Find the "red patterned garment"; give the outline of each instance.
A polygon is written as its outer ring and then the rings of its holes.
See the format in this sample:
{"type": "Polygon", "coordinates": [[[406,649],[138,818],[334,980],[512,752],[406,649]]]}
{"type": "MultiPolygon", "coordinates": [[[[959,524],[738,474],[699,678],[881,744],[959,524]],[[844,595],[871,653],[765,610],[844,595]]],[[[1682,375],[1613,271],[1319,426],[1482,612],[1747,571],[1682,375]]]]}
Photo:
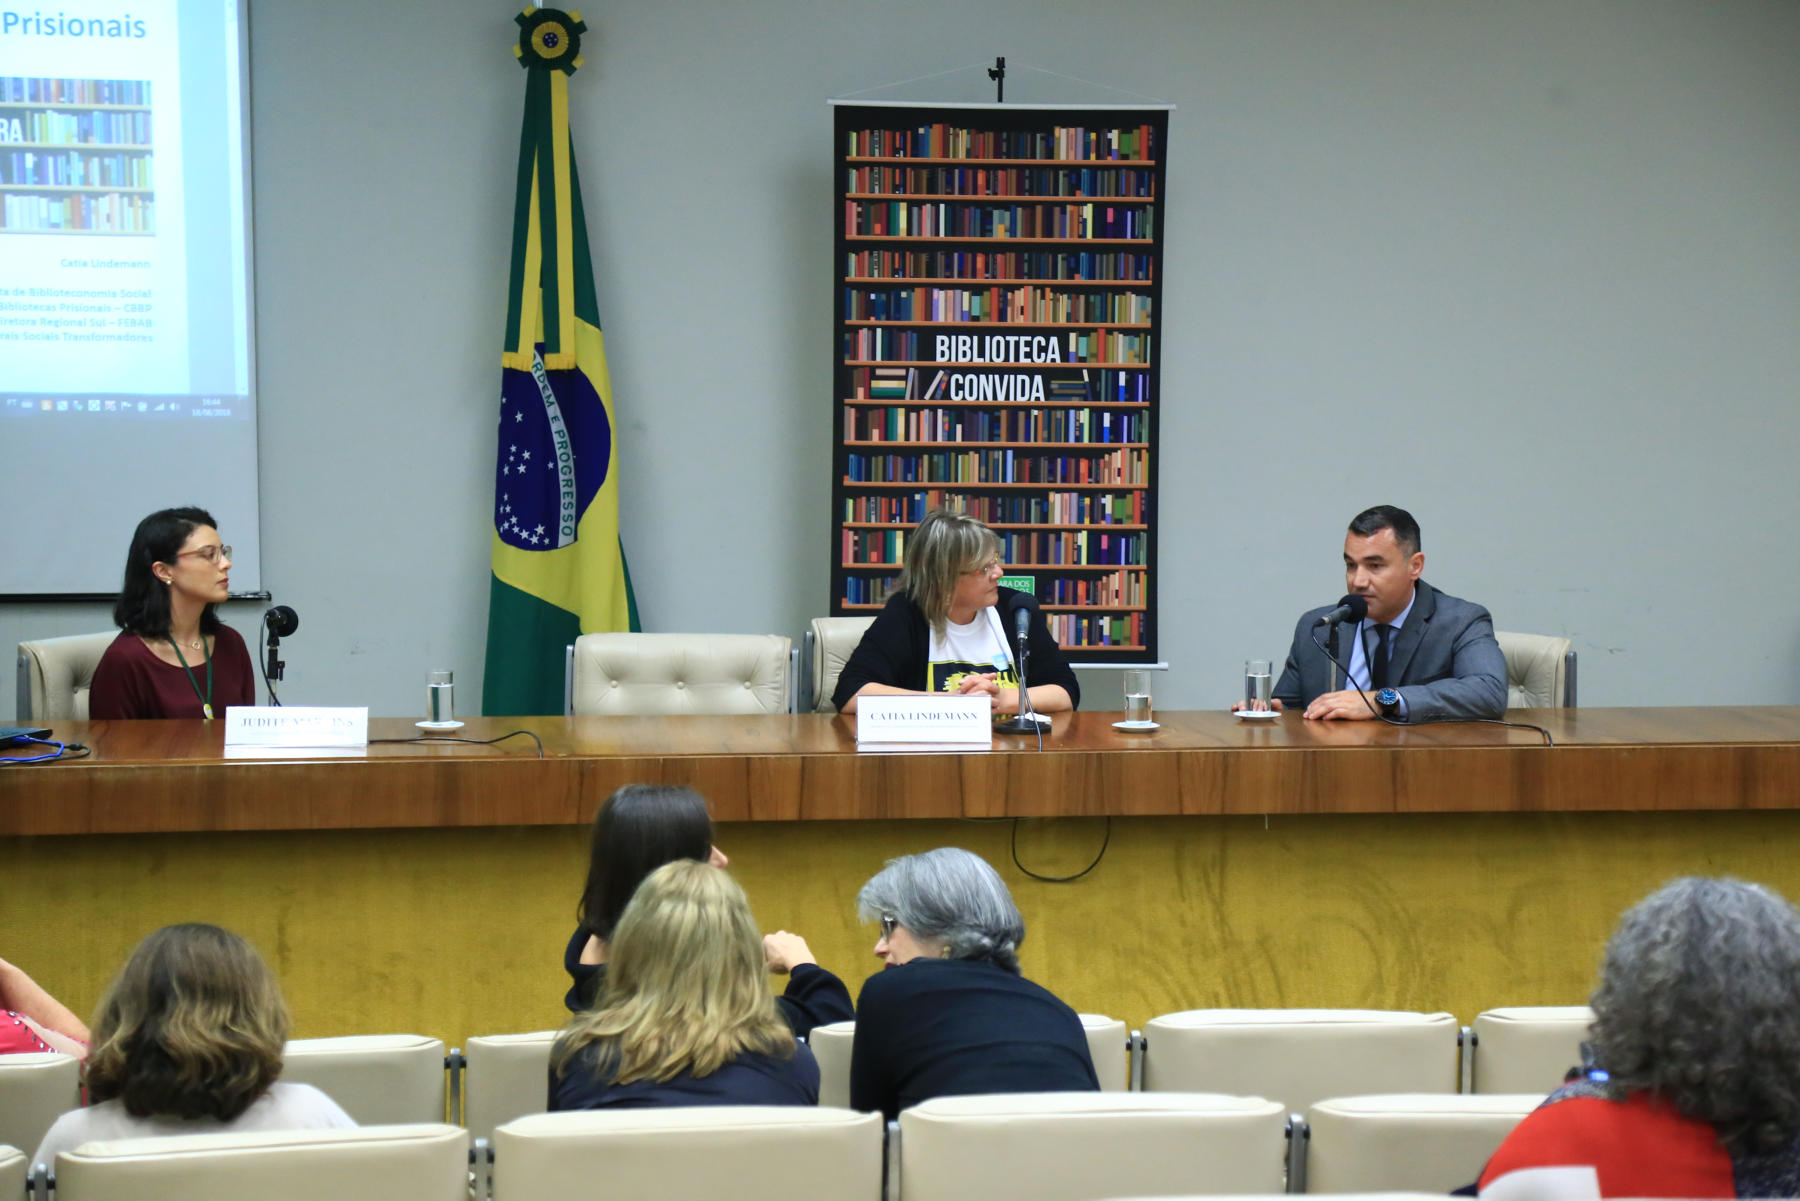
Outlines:
{"type": "Polygon", "coordinates": [[[0,1054],[42,1052],[52,1052],[56,1050],[42,1040],[22,1016],[10,1010],[0,1011],[0,1054]]]}

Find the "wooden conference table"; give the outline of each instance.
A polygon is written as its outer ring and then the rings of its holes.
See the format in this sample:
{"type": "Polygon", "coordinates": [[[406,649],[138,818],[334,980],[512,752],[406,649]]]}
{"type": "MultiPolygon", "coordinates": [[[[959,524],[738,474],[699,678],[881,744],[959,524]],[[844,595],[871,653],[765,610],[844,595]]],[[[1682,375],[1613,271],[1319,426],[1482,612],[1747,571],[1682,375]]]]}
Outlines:
{"type": "MultiPolygon", "coordinates": [[[[518,729],[537,733],[543,749],[523,735],[494,743],[423,741],[376,743],[350,754],[226,757],[222,724],[196,721],[58,723],[53,737],[91,746],[89,759],[0,771],[0,835],[578,825],[590,820],[596,800],[624,782],[655,781],[695,786],[722,822],[1081,816],[1522,812],[1800,808],[1800,707],[1531,710],[1510,715],[1548,730],[1554,747],[1533,730],[1477,722],[1395,727],[1370,722],[1310,723],[1293,714],[1253,724],[1220,712],[1165,712],[1153,734],[1125,734],[1111,727],[1118,713],[1059,714],[1039,751],[1036,738],[997,736],[992,750],[967,753],[858,752],[849,719],[821,715],[655,718],[601,717],[477,718],[459,733],[466,739],[491,739],[518,729]]],[[[421,734],[408,719],[374,719],[371,739],[412,739],[421,734]]]]}
{"type": "MultiPolygon", "coordinates": [[[[1001,869],[1029,922],[1025,971],[1078,1008],[1131,1021],[1192,1006],[1336,1006],[1452,1011],[1465,1022],[1489,1005],[1578,1003],[1591,987],[1598,950],[1621,910],[1672,875],[1734,873],[1800,896],[1800,708],[1535,710],[1512,715],[1550,730],[1554,748],[1533,731],[1481,724],[1247,723],[1220,712],[1163,713],[1153,735],[1115,732],[1112,712],[1059,716],[1045,741],[1002,736],[987,753],[858,753],[849,721],[829,716],[476,719],[461,733],[482,739],[529,727],[544,741],[542,761],[533,742],[377,744],[343,757],[226,759],[220,722],[57,723],[54,736],[91,746],[87,760],[0,768],[0,950],[78,1011],[91,1011],[107,979],[142,934],[170,921],[214,921],[245,933],[278,969],[300,1036],[418,1031],[456,1042],[474,1034],[549,1028],[563,1021],[560,958],[587,865],[587,823],[608,791],[631,780],[691,784],[710,800],[723,848],[764,929],[795,929],[853,988],[873,967],[871,930],[856,917],[856,891],[890,856],[948,844],[970,848],[1001,869]]],[[[411,720],[372,721],[375,738],[417,736],[411,720]]]]}

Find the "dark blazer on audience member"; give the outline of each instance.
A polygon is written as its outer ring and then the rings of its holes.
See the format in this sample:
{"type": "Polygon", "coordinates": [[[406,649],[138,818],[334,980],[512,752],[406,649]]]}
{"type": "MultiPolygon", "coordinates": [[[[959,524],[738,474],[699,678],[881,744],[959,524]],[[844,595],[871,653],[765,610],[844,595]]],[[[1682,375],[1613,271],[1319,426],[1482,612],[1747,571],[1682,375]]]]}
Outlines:
{"type": "Polygon", "coordinates": [[[852,1054],[851,1106],[864,1111],[879,1110],[891,1118],[904,1108],[936,1096],[1010,1092],[1097,1091],[1099,1086],[1083,1026],[1075,1012],[1047,990],[989,961],[921,958],[888,969],[866,980],[857,1003],[857,1024],[852,1054]]]}
{"type": "Polygon", "coordinates": [[[591,1045],[570,1064],[567,1073],[559,1079],[552,1070],[549,1080],[548,1107],[551,1112],[613,1108],[634,1108],[706,1105],[817,1105],[821,1071],[808,1046],[797,1042],[795,1056],[786,1059],[762,1054],[742,1054],[708,1076],[696,1077],[686,1070],[665,1081],[638,1080],[621,1086],[601,1077],[597,1070],[597,1048],[591,1045]]]}
{"type": "MultiPolygon", "coordinates": [[[[1491,616],[1482,606],[1448,595],[1419,579],[1412,608],[1390,651],[1390,683],[1404,698],[1408,722],[1501,718],[1507,708],[1507,667],[1493,632],[1491,616]]],[[[1309,610],[1298,621],[1290,654],[1272,694],[1290,708],[1303,707],[1328,690],[1328,658],[1314,641],[1316,620],[1332,607],[1309,610]]],[[[1356,627],[1346,626],[1349,636],[1340,638],[1340,663],[1350,662],[1349,639],[1356,627]]]]}
{"type": "MultiPolygon", "coordinates": [[[[815,964],[797,965],[790,972],[784,994],[776,997],[777,1007],[797,1038],[805,1038],[815,1026],[855,1018],[848,989],[838,977],[815,964]]],[[[579,1013],[592,1007],[603,986],[606,965],[580,964],[580,955],[588,939],[586,932],[578,927],[565,949],[565,968],[573,982],[565,997],[565,1006],[572,1013],[579,1013]]]]}

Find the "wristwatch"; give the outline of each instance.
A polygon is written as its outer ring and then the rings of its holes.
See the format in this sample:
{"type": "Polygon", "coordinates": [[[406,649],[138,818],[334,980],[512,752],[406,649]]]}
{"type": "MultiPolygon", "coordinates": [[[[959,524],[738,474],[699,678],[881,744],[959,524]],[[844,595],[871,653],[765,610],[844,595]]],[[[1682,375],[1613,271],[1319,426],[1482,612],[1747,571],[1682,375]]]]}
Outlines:
{"type": "Polygon", "coordinates": [[[1392,686],[1380,690],[1377,694],[1376,699],[1384,717],[1394,718],[1399,716],[1399,693],[1392,686]]]}

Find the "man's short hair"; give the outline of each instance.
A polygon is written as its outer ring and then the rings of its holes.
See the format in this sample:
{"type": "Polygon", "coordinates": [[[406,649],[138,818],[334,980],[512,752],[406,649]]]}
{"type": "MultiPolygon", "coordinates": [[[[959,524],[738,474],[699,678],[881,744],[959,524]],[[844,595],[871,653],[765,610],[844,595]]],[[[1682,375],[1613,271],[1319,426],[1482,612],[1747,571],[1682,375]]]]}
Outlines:
{"type": "Polygon", "coordinates": [[[1392,530],[1397,546],[1408,557],[1422,549],[1419,526],[1411,514],[1405,510],[1392,505],[1377,505],[1364,510],[1351,521],[1348,531],[1362,537],[1370,537],[1384,529],[1392,530]]]}

